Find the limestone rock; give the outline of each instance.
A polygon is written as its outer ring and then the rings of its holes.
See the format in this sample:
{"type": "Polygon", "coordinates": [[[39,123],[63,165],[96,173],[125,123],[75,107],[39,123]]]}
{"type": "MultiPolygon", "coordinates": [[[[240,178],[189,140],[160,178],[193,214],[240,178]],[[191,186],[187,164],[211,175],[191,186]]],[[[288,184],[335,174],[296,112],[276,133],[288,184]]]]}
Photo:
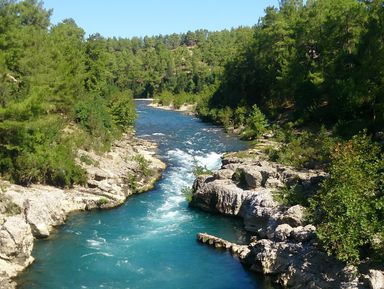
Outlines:
{"type": "Polygon", "coordinates": [[[304,221],[304,216],[305,208],[300,205],[296,205],[289,208],[284,212],[281,213],[278,217],[278,221],[281,223],[285,223],[290,225],[293,227],[295,227],[303,225],[304,221]]]}
{"type": "Polygon", "coordinates": [[[301,226],[293,228],[290,235],[293,240],[297,242],[303,242],[311,240],[316,238],[316,227],[312,225],[306,225],[305,227],[301,226]]]}
{"type": "Polygon", "coordinates": [[[241,207],[240,216],[243,217],[245,228],[249,231],[254,232],[263,237],[266,236],[268,226],[269,226],[272,217],[278,210],[278,203],[274,201],[273,197],[270,191],[266,189],[260,189],[256,191],[245,191],[244,193],[246,196],[243,203],[241,207]]]}
{"type": "Polygon", "coordinates": [[[384,271],[374,270],[369,270],[369,283],[370,289],[384,289],[384,271]]]}
{"type": "Polygon", "coordinates": [[[0,277],[0,288],[5,289],[15,289],[16,287],[16,283],[14,282],[10,279],[6,278],[7,279],[1,279],[0,277]]]}
{"type": "Polygon", "coordinates": [[[246,167],[242,169],[241,172],[244,176],[247,186],[250,189],[255,189],[262,186],[263,182],[263,176],[261,172],[258,170],[259,169],[246,167]]]}
{"type": "Polygon", "coordinates": [[[198,207],[203,210],[222,213],[228,215],[237,215],[242,205],[244,196],[243,191],[234,184],[226,180],[215,180],[206,182],[202,184],[201,181],[204,179],[200,178],[201,179],[196,180],[193,187],[194,191],[190,205],[198,207]]]}
{"type": "Polygon", "coordinates": [[[31,254],[33,246],[33,236],[29,225],[25,221],[24,217],[21,215],[17,215],[8,217],[5,222],[0,228],[0,279],[7,277],[14,277],[33,261],[31,254]]]}
{"type": "Polygon", "coordinates": [[[250,251],[247,245],[241,245],[233,243],[217,237],[210,235],[206,233],[198,233],[197,236],[197,240],[202,243],[211,246],[215,248],[221,248],[229,250],[233,255],[237,256],[241,259],[239,260],[245,261],[250,251]]]}
{"type": "Polygon", "coordinates": [[[274,238],[279,241],[283,241],[287,240],[290,236],[293,229],[290,225],[286,224],[282,224],[278,226],[277,227],[274,233],[274,238]]]}
{"type": "Polygon", "coordinates": [[[221,169],[214,173],[214,178],[217,179],[231,179],[233,177],[234,171],[229,169],[221,169]]]}

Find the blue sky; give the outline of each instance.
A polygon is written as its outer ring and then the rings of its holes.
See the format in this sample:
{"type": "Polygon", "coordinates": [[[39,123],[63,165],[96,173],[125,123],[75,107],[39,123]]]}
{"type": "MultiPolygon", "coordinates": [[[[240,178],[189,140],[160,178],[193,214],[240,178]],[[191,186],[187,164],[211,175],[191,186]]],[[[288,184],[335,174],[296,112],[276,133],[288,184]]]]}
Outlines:
{"type": "Polygon", "coordinates": [[[67,18],[73,18],[79,26],[83,28],[87,34],[99,33],[106,37],[127,37],[176,33],[203,28],[213,31],[222,29],[256,24],[258,20],[264,13],[264,9],[268,6],[278,6],[278,0],[192,0],[188,1],[178,0],[59,0],[44,0],[44,7],[54,9],[51,20],[55,24],[67,18]]]}

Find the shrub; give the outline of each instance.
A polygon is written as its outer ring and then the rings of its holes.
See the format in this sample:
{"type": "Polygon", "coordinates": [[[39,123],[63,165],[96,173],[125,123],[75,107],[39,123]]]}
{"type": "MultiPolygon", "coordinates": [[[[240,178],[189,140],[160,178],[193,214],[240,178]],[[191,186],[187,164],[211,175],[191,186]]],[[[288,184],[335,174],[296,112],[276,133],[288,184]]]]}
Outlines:
{"type": "MultiPolygon", "coordinates": [[[[369,137],[364,134],[360,134],[344,144],[338,144],[331,154],[332,162],[330,168],[330,178],[324,181],[321,191],[312,201],[311,205],[318,227],[318,235],[328,253],[335,254],[340,260],[355,263],[364,256],[364,251],[376,250],[382,246],[384,234],[384,200],[383,189],[384,175],[383,171],[384,165],[384,159],[377,144],[373,143],[369,137]]],[[[384,251],[377,251],[376,255],[383,257],[384,251]]]]}
{"type": "Polygon", "coordinates": [[[97,205],[100,207],[108,204],[109,202],[109,200],[107,198],[103,197],[101,198],[97,201],[97,205]]]}
{"type": "Polygon", "coordinates": [[[137,176],[134,174],[129,174],[127,180],[128,178],[128,183],[130,188],[132,191],[132,193],[134,193],[138,192],[138,185],[137,176]]]}
{"type": "Polygon", "coordinates": [[[247,116],[247,108],[244,106],[240,106],[235,109],[233,116],[234,125],[237,127],[245,125],[247,116]]]}
{"type": "Polygon", "coordinates": [[[280,203],[287,206],[301,205],[305,207],[309,206],[308,198],[309,194],[309,192],[305,190],[303,185],[302,185],[296,184],[298,185],[290,186],[286,186],[280,189],[276,192],[274,194],[274,199],[280,203]]]}
{"type": "Polygon", "coordinates": [[[307,168],[314,168],[323,167],[330,162],[330,153],[337,140],[333,137],[323,128],[317,133],[312,133],[308,131],[303,131],[299,134],[293,132],[293,129],[288,129],[284,131],[279,129],[275,130],[276,139],[284,143],[278,148],[270,148],[267,152],[269,156],[270,160],[292,166],[298,169],[307,168]]]}
{"type": "Polygon", "coordinates": [[[247,139],[254,139],[261,136],[266,130],[268,127],[268,123],[265,117],[265,116],[255,104],[252,108],[250,115],[246,123],[246,127],[242,134],[242,138],[247,139]]]}
{"type": "Polygon", "coordinates": [[[76,104],[75,109],[75,118],[76,122],[80,124],[82,128],[86,130],[91,136],[98,137],[102,137],[102,139],[108,139],[108,137],[112,131],[113,122],[111,116],[108,111],[107,107],[103,100],[99,97],[95,97],[94,99],[90,99],[85,101],[81,101],[76,104]]]}
{"type": "Polygon", "coordinates": [[[134,101],[132,95],[130,91],[122,92],[115,93],[112,99],[110,106],[110,110],[112,118],[114,125],[118,127],[122,131],[126,131],[129,127],[133,126],[136,117],[136,113],[134,101]]]}
{"type": "Polygon", "coordinates": [[[86,155],[82,155],[81,154],[80,159],[81,162],[86,164],[87,165],[94,165],[96,162],[86,155]]]}
{"type": "Polygon", "coordinates": [[[198,165],[196,161],[193,167],[192,171],[195,177],[197,177],[203,175],[211,175],[212,173],[212,171],[205,166],[198,165]]]}
{"type": "Polygon", "coordinates": [[[162,93],[156,96],[155,97],[155,102],[163,106],[168,106],[172,104],[173,102],[173,94],[171,92],[167,91],[163,91],[162,93]]]}
{"type": "Polygon", "coordinates": [[[141,154],[137,154],[133,159],[138,163],[140,171],[142,172],[144,176],[149,176],[150,172],[151,172],[149,166],[150,166],[150,162],[142,155],[141,154]]]}
{"type": "Polygon", "coordinates": [[[60,134],[62,126],[62,119],[52,116],[46,116],[39,119],[26,122],[6,121],[0,124],[1,145],[0,146],[0,174],[5,178],[20,184],[27,185],[34,183],[45,183],[65,187],[78,183],[85,183],[85,172],[75,163],[72,146],[61,138],[60,134]]]}
{"type": "Polygon", "coordinates": [[[12,175],[14,180],[18,183],[25,185],[29,185],[32,183],[44,183],[62,187],[68,187],[74,184],[84,184],[86,180],[86,176],[85,173],[75,162],[73,153],[70,147],[63,145],[57,145],[48,149],[48,147],[42,146],[36,149],[35,153],[21,153],[15,160],[15,169],[12,175]]]}
{"type": "Polygon", "coordinates": [[[185,197],[187,201],[187,202],[191,202],[192,200],[192,188],[188,186],[184,187],[181,190],[182,193],[185,197]]]}

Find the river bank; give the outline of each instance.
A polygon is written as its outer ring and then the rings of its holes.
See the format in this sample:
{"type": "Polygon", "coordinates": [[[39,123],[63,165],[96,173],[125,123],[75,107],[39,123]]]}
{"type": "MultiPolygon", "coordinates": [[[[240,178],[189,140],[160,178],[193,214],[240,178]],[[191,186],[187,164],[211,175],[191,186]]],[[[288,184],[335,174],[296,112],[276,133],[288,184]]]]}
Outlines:
{"type": "Polygon", "coordinates": [[[247,230],[255,235],[248,246],[239,246],[212,236],[201,234],[197,237],[200,241],[215,247],[231,249],[234,254],[253,271],[272,276],[280,286],[291,288],[315,288],[322,289],[345,288],[354,289],[361,288],[384,289],[384,270],[379,267],[375,268],[362,264],[358,267],[348,266],[322,251],[316,236],[316,228],[305,219],[305,208],[299,205],[291,206],[282,205],[276,197],[281,190],[286,186],[300,185],[310,192],[315,192],[321,180],[328,176],[323,172],[318,170],[308,170],[298,171],[289,167],[267,161],[261,150],[249,150],[238,154],[228,154],[222,159],[222,168],[211,175],[204,175],[197,178],[193,187],[191,206],[199,208],[205,211],[232,216],[241,217],[247,230]]]}
{"type": "Polygon", "coordinates": [[[140,139],[131,134],[124,134],[122,138],[114,143],[110,151],[102,155],[98,155],[92,152],[78,151],[78,163],[86,170],[88,179],[87,186],[76,186],[70,189],[63,189],[42,185],[34,185],[30,187],[23,187],[4,181],[0,181],[0,288],[15,288],[16,283],[11,280],[20,273],[34,261],[32,254],[34,238],[47,238],[55,227],[64,223],[67,217],[71,212],[98,209],[110,209],[123,204],[130,195],[150,190],[161,176],[161,172],[165,169],[165,164],[155,157],[156,145],[148,141],[140,139]]]}
{"type": "Polygon", "coordinates": [[[173,104],[167,105],[169,106],[163,105],[162,105],[153,101],[153,98],[148,105],[148,106],[165,110],[167,110],[185,113],[185,114],[193,116],[196,115],[196,111],[195,113],[196,108],[196,104],[184,104],[179,107],[175,107],[173,104]]]}

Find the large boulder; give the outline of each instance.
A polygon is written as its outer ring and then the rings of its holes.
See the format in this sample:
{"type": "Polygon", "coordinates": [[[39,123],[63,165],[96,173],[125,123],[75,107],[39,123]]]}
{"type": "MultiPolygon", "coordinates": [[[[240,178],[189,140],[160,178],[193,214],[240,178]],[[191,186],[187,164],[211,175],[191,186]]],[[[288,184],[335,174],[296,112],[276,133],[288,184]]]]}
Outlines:
{"type": "Polygon", "coordinates": [[[259,169],[256,167],[244,167],[240,169],[239,168],[239,173],[243,175],[248,189],[254,189],[258,188],[262,186],[264,181],[263,178],[263,176],[259,169]]]}
{"type": "Polygon", "coordinates": [[[301,226],[305,222],[304,218],[305,214],[305,209],[303,206],[299,205],[295,205],[295,206],[290,207],[286,210],[280,213],[277,217],[277,221],[281,224],[288,224],[292,226],[293,227],[301,226]]]}
{"type": "Polygon", "coordinates": [[[278,225],[274,233],[274,238],[278,241],[283,241],[287,240],[290,236],[293,229],[290,225],[286,224],[280,224],[282,225],[278,225]]]}
{"type": "Polygon", "coordinates": [[[207,211],[222,213],[228,215],[237,216],[243,203],[245,195],[244,192],[233,183],[228,180],[212,180],[208,178],[203,177],[196,180],[193,187],[193,191],[192,200],[190,203],[191,206],[194,206],[207,211]]]}
{"type": "Polygon", "coordinates": [[[376,270],[369,270],[369,283],[370,289],[384,289],[384,271],[376,270]]]}
{"type": "Polygon", "coordinates": [[[266,236],[268,228],[271,222],[271,217],[278,212],[278,203],[274,200],[272,195],[270,191],[266,189],[259,189],[256,191],[243,191],[246,195],[240,211],[240,216],[243,217],[245,227],[248,231],[257,233],[259,236],[264,237],[266,236]]]}

